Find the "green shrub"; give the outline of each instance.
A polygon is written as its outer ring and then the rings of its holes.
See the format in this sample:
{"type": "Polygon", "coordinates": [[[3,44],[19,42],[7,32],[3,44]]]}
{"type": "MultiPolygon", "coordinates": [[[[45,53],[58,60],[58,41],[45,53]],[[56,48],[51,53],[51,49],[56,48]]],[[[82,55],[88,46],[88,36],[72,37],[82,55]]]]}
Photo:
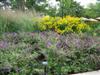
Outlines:
{"type": "Polygon", "coordinates": [[[100,36],[100,22],[96,23],[95,22],[92,26],[92,33],[95,35],[100,36]]]}
{"type": "Polygon", "coordinates": [[[87,31],[88,35],[100,36],[100,22],[88,22],[89,26],[90,24],[91,29],[88,33],[87,31]]]}
{"type": "Polygon", "coordinates": [[[69,33],[71,32],[76,33],[82,33],[83,31],[87,32],[86,31],[90,30],[89,24],[88,26],[83,20],[82,22],[81,18],[77,17],[66,16],[62,18],[63,17],[54,17],[46,16],[44,17],[43,17],[39,23],[38,27],[40,27],[39,31],[40,29],[41,31],[48,30],[52,30],[60,34],[69,33]]]}

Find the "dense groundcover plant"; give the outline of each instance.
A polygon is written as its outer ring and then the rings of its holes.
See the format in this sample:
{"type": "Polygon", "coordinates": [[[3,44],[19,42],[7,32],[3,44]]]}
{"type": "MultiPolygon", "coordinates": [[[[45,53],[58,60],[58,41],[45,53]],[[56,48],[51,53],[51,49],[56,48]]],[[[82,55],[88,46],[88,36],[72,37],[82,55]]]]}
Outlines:
{"type": "Polygon", "coordinates": [[[90,30],[89,24],[88,26],[81,18],[76,17],[66,16],[62,18],[63,17],[55,17],[45,16],[41,18],[41,22],[40,20],[38,26],[39,30],[43,31],[46,30],[52,30],[60,34],[68,33],[72,32],[77,33],[79,33],[90,30]]]}
{"type": "Polygon", "coordinates": [[[48,61],[47,70],[48,75],[63,75],[75,73],[90,71],[100,69],[100,39],[97,37],[92,37],[84,35],[81,34],[81,36],[77,34],[73,33],[72,33],[65,35],[59,35],[59,34],[52,31],[43,31],[45,32],[31,33],[7,33],[3,34],[0,38],[0,75],[38,75],[43,75],[44,71],[44,66],[42,65],[42,61],[48,61]]]}

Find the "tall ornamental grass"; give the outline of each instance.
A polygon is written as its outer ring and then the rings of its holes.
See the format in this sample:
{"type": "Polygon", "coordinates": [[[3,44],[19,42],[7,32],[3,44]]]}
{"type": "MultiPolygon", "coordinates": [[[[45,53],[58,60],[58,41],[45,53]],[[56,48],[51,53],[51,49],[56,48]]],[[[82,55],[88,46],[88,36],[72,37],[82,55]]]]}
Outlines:
{"type": "Polygon", "coordinates": [[[0,33],[5,32],[14,32],[25,31],[26,32],[33,31],[33,25],[36,23],[34,23],[36,19],[34,14],[30,12],[24,12],[18,11],[14,12],[10,11],[0,11],[0,33]]]}

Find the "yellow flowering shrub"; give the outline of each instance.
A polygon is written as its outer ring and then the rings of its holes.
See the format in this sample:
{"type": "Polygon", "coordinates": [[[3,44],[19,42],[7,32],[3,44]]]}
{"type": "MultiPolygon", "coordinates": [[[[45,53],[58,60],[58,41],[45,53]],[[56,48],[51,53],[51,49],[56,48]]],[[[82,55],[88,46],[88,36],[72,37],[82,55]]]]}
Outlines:
{"type": "Polygon", "coordinates": [[[45,30],[53,28],[53,24],[55,19],[54,18],[49,16],[46,16],[42,18],[40,24],[42,30],[45,30]]]}
{"type": "Polygon", "coordinates": [[[90,28],[89,25],[88,25],[84,22],[80,19],[82,18],[68,16],[62,17],[64,18],[58,17],[54,17],[46,16],[42,18],[41,19],[41,20],[39,24],[40,29],[43,30],[52,30],[56,31],[56,32],[61,34],[71,32],[81,33],[82,31],[90,28]]]}

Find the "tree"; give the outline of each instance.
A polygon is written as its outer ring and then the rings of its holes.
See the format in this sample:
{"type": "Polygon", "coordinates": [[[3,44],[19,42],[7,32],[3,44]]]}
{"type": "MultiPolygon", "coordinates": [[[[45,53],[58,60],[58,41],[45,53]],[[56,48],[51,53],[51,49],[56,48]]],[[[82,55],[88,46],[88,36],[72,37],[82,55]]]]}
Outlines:
{"type": "Polygon", "coordinates": [[[88,8],[85,9],[85,13],[84,16],[89,17],[95,18],[100,16],[100,3],[96,3],[95,5],[91,4],[90,4],[88,8]]]}
{"type": "Polygon", "coordinates": [[[60,6],[58,14],[60,16],[70,15],[75,16],[82,16],[83,14],[83,10],[84,10],[82,6],[78,5],[80,4],[78,3],[73,0],[58,0],[56,1],[60,1],[60,6]]]}
{"type": "Polygon", "coordinates": [[[31,9],[35,9],[37,11],[41,11],[46,4],[45,5],[46,0],[10,0],[12,5],[12,8],[15,9],[25,10],[25,8],[31,9]],[[42,5],[38,5],[42,2],[44,2],[44,4],[42,5]]]}

